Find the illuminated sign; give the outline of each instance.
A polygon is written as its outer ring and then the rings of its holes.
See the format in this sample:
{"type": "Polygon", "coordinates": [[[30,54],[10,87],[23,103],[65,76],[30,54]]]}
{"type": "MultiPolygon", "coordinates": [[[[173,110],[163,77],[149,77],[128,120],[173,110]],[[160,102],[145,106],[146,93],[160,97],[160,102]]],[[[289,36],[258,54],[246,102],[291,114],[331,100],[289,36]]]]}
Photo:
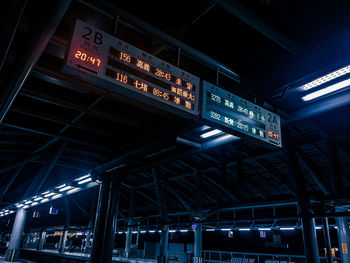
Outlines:
{"type": "Polygon", "coordinates": [[[280,118],[278,115],[256,105],[210,83],[203,81],[203,94],[202,117],[207,120],[224,127],[226,131],[238,136],[247,135],[266,142],[276,146],[281,147],[281,135],[280,118]]]}
{"type": "Polygon", "coordinates": [[[72,38],[64,72],[73,75],[77,75],[81,78],[120,94],[154,105],[181,115],[186,112],[192,115],[198,115],[199,84],[199,78],[137,48],[111,35],[97,29],[79,20],[77,20],[72,38]]]}

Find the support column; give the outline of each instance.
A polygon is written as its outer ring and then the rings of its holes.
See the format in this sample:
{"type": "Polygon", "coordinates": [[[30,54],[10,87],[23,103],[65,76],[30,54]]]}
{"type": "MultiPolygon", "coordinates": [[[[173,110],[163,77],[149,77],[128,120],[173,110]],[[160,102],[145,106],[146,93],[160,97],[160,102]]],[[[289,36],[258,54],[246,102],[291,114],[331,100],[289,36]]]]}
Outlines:
{"type": "Polygon", "coordinates": [[[11,236],[8,248],[6,251],[5,257],[5,261],[11,261],[9,262],[15,261],[19,258],[18,257],[20,249],[21,240],[26,220],[27,211],[21,208],[17,210],[17,211],[14,223],[11,234],[11,236]]]}
{"type": "Polygon", "coordinates": [[[46,240],[46,231],[43,231],[41,234],[37,248],[37,250],[42,250],[44,247],[46,240]]]}
{"type": "MultiPolygon", "coordinates": [[[[306,262],[311,263],[319,263],[320,261],[314,218],[312,218],[313,213],[310,201],[308,197],[301,169],[298,161],[297,152],[297,145],[293,142],[286,140],[283,141],[289,170],[290,178],[293,182],[295,187],[295,192],[296,198],[298,202],[299,211],[302,219],[303,228],[303,232],[304,248],[306,258],[306,262]]],[[[288,138],[288,132],[286,128],[281,132],[285,135],[284,139],[288,138]]]]}
{"type": "MultiPolygon", "coordinates": [[[[336,217],[336,224],[338,228],[337,230],[338,236],[339,248],[341,255],[341,262],[344,263],[350,263],[349,247],[350,243],[350,232],[348,222],[348,218],[346,217],[336,217]]],[[[336,208],[336,212],[341,212],[341,210],[337,209],[336,208]]]]}
{"type": "Polygon", "coordinates": [[[325,243],[326,251],[327,263],[333,263],[332,253],[331,248],[331,243],[329,229],[328,219],[327,217],[323,217],[322,219],[323,227],[323,232],[325,243]]]}
{"type": "Polygon", "coordinates": [[[139,242],[140,232],[140,228],[138,225],[136,240],[136,244],[135,245],[136,249],[139,249],[139,242]]]}
{"type": "Polygon", "coordinates": [[[132,237],[132,233],[133,229],[132,225],[133,225],[134,204],[135,189],[133,187],[131,194],[129,208],[129,215],[127,232],[126,236],[125,253],[125,257],[128,258],[129,258],[131,249],[132,237]]]}
{"type": "Polygon", "coordinates": [[[102,184],[100,185],[100,189],[97,208],[94,232],[94,238],[90,260],[91,263],[112,263],[112,254],[114,245],[114,241],[116,228],[119,197],[121,178],[115,175],[106,175],[102,180],[102,184]]]}
{"type": "Polygon", "coordinates": [[[160,235],[160,253],[157,259],[157,263],[165,263],[167,262],[168,246],[168,239],[169,229],[169,225],[163,225],[162,227],[162,231],[160,235]]]}
{"type": "Polygon", "coordinates": [[[162,230],[160,240],[160,253],[157,259],[157,263],[166,263],[167,261],[168,247],[168,235],[169,231],[168,218],[167,206],[166,208],[165,198],[161,181],[159,169],[155,168],[152,168],[152,172],[153,176],[157,201],[160,213],[160,216],[162,224],[162,230]]]}
{"type": "Polygon", "coordinates": [[[202,252],[202,224],[200,223],[196,223],[196,226],[194,234],[194,254],[193,263],[202,263],[201,250],[202,252]]]}
{"type": "Polygon", "coordinates": [[[63,233],[60,239],[58,251],[60,252],[58,253],[64,253],[65,251],[65,247],[67,238],[68,230],[65,229],[63,232],[63,233]]]}

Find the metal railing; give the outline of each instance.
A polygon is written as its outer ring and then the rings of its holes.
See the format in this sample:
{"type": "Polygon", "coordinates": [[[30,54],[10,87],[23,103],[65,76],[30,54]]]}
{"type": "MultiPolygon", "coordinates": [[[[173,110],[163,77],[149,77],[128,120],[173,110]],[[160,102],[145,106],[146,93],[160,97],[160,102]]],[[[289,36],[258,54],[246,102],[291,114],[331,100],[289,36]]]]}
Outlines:
{"type": "MultiPolygon", "coordinates": [[[[217,263],[221,262],[238,263],[286,263],[290,262],[301,263],[305,263],[306,261],[305,256],[303,255],[276,254],[262,253],[241,252],[221,251],[216,251],[202,250],[203,263],[217,263]]],[[[321,261],[319,262],[327,262],[326,257],[320,257],[321,261]]],[[[333,259],[338,261],[336,262],[341,262],[340,258],[334,258],[333,259]]]]}

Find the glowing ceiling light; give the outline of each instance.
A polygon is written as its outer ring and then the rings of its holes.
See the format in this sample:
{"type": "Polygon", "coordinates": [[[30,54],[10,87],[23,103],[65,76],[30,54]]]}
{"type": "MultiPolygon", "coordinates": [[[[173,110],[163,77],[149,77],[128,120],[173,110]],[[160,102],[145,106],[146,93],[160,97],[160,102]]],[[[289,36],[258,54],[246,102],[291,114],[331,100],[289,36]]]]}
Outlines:
{"type": "Polygon", "coordinates": [[[53,196],[52,197],[51,199],[53,200],[59,198],[63,196],[63,194],[57,194],[53,196]]]}
{"type": "Polygon", "coordinates": [[[50,193],[50,191],[46,191],[41,194],[44,195],[50,193]]]}
{"type": "Polygon", "coordinates": [[[216,229],[206,229],[206,231],[211,232],[216,231],[216,229]]]}
{"type": "Polygon", "coordinates": [[[67,195],[72,194],[81,190],[81,188],[79,187],[72,189],[66,192],[67,195]]]}
{"type": "Polygon", "coordinates": [[[189,231],[186,229],[181,229],[180,232],[181,232],[185,233],[189,231]]]}
{"type": "Polygon", "coordinates": [[[82,180],[78,182],[79,186],[81,184],[87,183],[92,181],[92,180],[90,176],[89,178],[82,180]]]}
{"type": "Polygon", "coordinates": [[[42,197],[38,197],[33,200],[35,201],[39,201],[43,199],[42,197]]]}
{"type": "Polygon", "coordinates": [[[45,195],[43,196],[45,197],[49,197],[55,195],[55,193],[49,193],[45,195]]]}
{"type": "Polygon", "coordinates": [[[140,231],[141,234],[142,232],[142,234],[147,232],[145,231],[140,231]]]}
{"type": "Polygon", "coordinates": [[[335,71],[316,79],[300,87],[304,90],[309,90],[313,88],[321,85],[332,80],[350,73],[350,65],[348,66],[347,66],[335,71]]]}
{"type": "Polygon", "coordinates": [[[49,199],[47,198],[43,199],[39,202],[41,203],[44,203],[49,201],[49,199]]]}
{"type": "Polygon", "coordinates": [[[32,203],[32,201],[27,201],[23,204],[27,205],[32,203]]]}
{"type": "Polygon", "coordinates": [[[76,181],[80,181],[91,176],[91,175],[89,172],[88,174],[80,177],[74,180],[76,181]]]}
{"type": "Polygon", "coordinates": [[[60,189],[66,186],[66,184],[62,184],[62,185],[56,187],[56,189],[60,189]]]}
{"type": "Polygon", "coordinates": [[[17,208],[23,207],[25,205],[21,204],[16,205],[17,208]]]}
{"type": "Polygon", "coordinates": [[[214,129],[214,130],[204,133],[199,136],[202,138],[208,138],[219,134],[223,132],[222,131],[218,129],[214,129]]]}
{"type": "Polygon", "coordinates": [[[59,188],[59,192],[61,192],[69,190],[73,188],[72,186],[66,186],[64,187],[60,189],[59,188]]]}
{"type": "Polygon", "coordinates": [[[169,233],[175,233],[177,231],[175,230],[169,230],[169,233]]]}
{"type": "Polygon", "coordinates": [[[29,207],[29,205],[25,205],[24,207],[23,205],[23,209],[25,209],[29,207]]]}
{"type": "Polygon", "coordinates": [[[225,228],[221,229],[219,230],[221,231],[231,231],[231,229],[225,228]]]}
{"type": "Polygon", "coordinates": [[[315,229],[318,230],[322,229],[322,227],[320,226],[316,226],[315,229]]]}
{"type": "Polygon", "coordinates": [[[149,230],[149,233],[155,233],[155,230],[149,230]]]}
{"type": "Polygon", "coordinates": [[[325,95],[336,91],[344,88],[350,85],[350,79],[348,79],[343,81],[342,81],[317,91],[304,96],[302,98],[303,101],[309,101],[314,99],[325,95]]]}
{"type": "Polygon", "coordinates": [[[33,206],[40,204],[37,202],[34,202],[30,205],[33,206]]]}

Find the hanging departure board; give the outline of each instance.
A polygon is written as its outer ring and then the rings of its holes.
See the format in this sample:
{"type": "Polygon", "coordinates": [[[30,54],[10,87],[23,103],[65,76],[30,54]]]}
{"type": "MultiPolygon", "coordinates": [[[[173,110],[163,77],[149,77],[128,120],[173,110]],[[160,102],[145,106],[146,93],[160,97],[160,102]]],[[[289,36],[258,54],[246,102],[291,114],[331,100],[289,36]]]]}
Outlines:
{"type": "Polygon", "coordinates": [[[203,118],[223,127],[227,131],[239,136],[243,134],[268,143],[282,148],[281,137],[280,117],[276,114],[269,111],[239,97],[225,90],[203,80],[203,93],[202,118],[203,118]]]}
{"type": "Polygon", "coordinates": [[[177,113],[181,114],[185,112],[198,116],[199,83],[199,78],[174,66],[115,37],[91,26],[79,20],[77,20],[67,56],[66,65],[63,72],[73,75],[77,75],[81,78],[120,94],[143,101],[157,107],[177,113]]]}

